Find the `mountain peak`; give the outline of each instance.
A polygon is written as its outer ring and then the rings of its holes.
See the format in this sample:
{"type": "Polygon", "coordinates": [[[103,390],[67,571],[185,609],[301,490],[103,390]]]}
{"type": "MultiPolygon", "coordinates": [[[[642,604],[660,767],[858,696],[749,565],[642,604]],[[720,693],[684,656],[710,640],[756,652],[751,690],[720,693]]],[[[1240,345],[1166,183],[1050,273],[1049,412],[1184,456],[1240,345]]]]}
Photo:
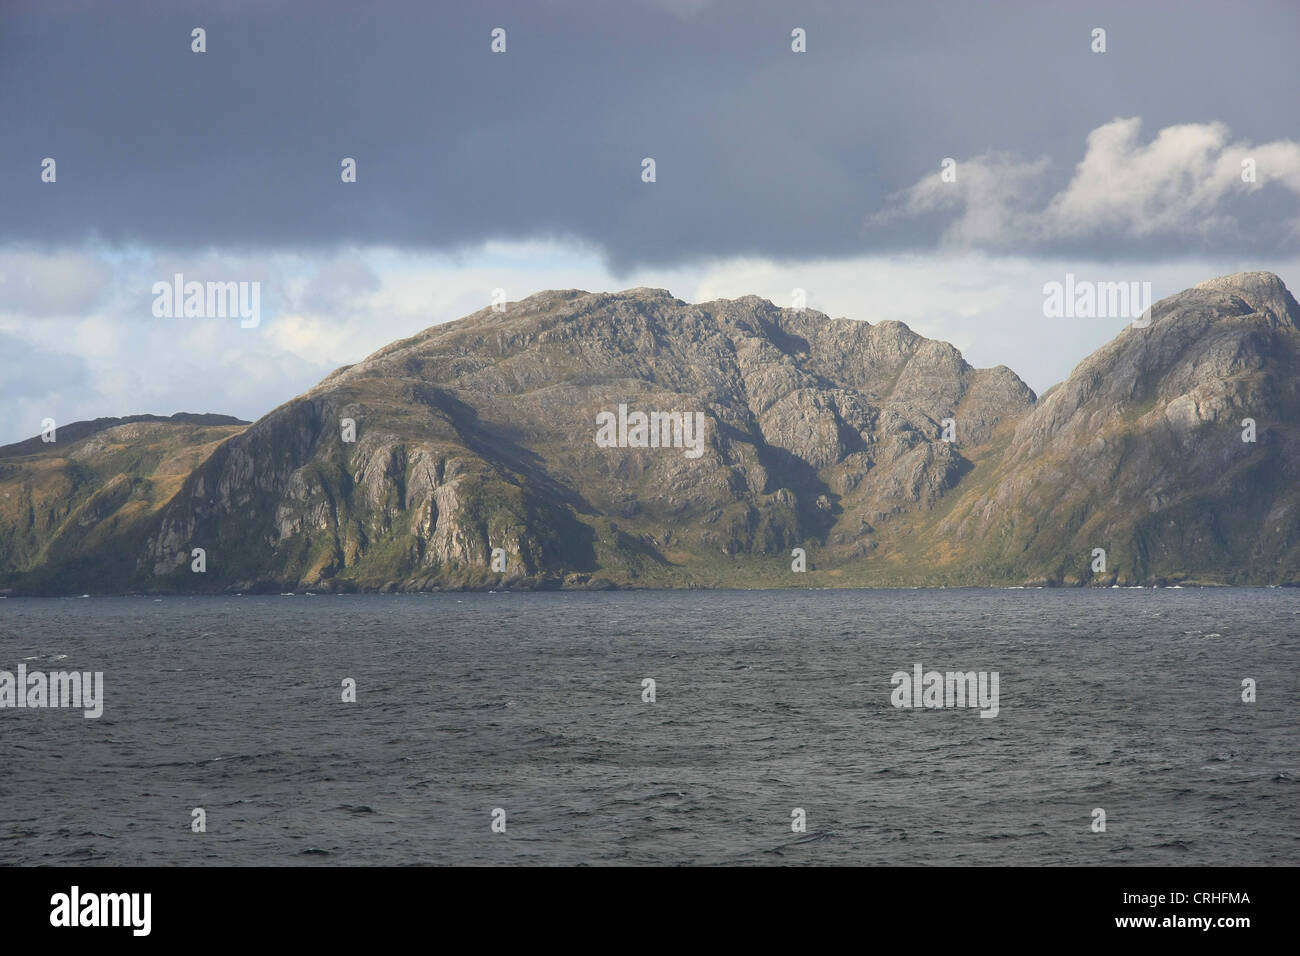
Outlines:
{"type": "Polygon", "coordinates": [[[647,299],[661,299],[673,302],[679,301],[669,290],[660,288],[646,287],[635,287],[615,294],[620,297],[647,299]]]}
{"type": "Polygon", "coordinates": [[[1214,291],[1236,295],[1258,312],[1271,312],[1280,323],[1295,328],[1300,328],[1300,306],[1278,275],[1264,271],[1250,271],[1227,275],[1204,281],[1195,286],[1195,290],[1214,291]]]}

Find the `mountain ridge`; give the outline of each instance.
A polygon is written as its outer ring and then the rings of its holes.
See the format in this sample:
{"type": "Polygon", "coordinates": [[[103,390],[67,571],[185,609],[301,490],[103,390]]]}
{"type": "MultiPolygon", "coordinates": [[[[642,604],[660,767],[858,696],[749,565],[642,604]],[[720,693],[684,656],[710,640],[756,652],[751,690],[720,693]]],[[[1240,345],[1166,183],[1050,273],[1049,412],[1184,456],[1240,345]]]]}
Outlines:
{"type": "Polygon", "coordinates": [[[1300,436],[1290,424],[1299,410],[1300,307],[1277,275],[1249,271],[1208,280],[1156,303],[1147,328],[1127,327],[1039,397],[1005,365],[976,370],[950,343],[927,339],[898,321],[865,322],[777,306],[756,296],[689,304],[665,290],[638,288],[615,294],[553,289],[420,331],[339,369],[253,424],[221,436],[190,434],[184,445],[198,461],[167,500],[141,510],[129,540],[104,536],[92,547],[34,561],[40,536],[29,528],[26,549],[13,550],[22,522],[0,512],[0,584],[12,593],[103,586],[97,566],[115,546],[132,566],[109,579],[113,588],[165,591],[362,590],[511,587],[855,586],[1194,583],[1292,584],[1300,580],[1300,436]],[[625,409],[702,415],[708,432],[698,461],[670,448],[596,446],[597,415],[625,409]],[[194,547],[206,553],[203,574],[190,570],[194,547]],[[1255,441],[1242,441],[1245,417],[1255,419],[1255,441]],[[494,570],[493,549],[502,551],[506,572],[494,570]]]}

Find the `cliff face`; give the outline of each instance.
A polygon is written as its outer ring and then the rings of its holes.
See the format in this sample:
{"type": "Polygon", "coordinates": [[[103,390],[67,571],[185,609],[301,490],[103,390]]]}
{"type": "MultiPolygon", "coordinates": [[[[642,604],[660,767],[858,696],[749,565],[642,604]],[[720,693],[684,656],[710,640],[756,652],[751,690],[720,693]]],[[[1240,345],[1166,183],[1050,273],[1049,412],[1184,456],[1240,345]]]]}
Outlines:
{"type": "Polygon", "coordinates": [[[192,590],[604,586],[928,584],[1185,580],[1280,583],[1296,581],[1297,341],[1300,309],[1275,275],[1252,273],[1213,280],[1157,303],[1150,327],[1122,332],[1040,400],[1008,369],[972,369],[955,349],[889,321],[873,325],[776,307],[756,297],[689,305],[650,288],[615,294],[548,292],[424,331],[343,370],[210,450],[160,510],[151,511],[129,561],[133,587],[192,590]],[[638,428],[642,412],[676,415],[652,428],[638,428]],[[807,551],[808,572],[791,571],[793,548],[807,551]],[[1091,571],[1093,548],[1106,549],[1106,571],[1091,571]],[[193,548],[204,548],[207,571],[190,568],[193,548]],[[1257,442],[1240,440],[1247,417],[1255,420],[1257,442]]]}
{"type": "Polygon", "coordinates": [[[221,447],[190,479],[165,511],[146,558],[149,574],[186,580],[188,547],[207,542],[210,581],[247,588],[272,579],[282,586],[430,587],[498,583],[489,558],[496,547],[505,551],[506,578],[525,577],[537,584],[584,584],[595,578],[669,584],[717,578],[729,556],[761,556],[789,572],[789,550],[839,535],[841,551],[864,554],[872,547],[870,521],[935,501],[970,467],[957,444],[941,441],[941,419],[958,418],[964,443],[985,444],[1000,420],[1021,414],[1032,405],[1032,393],[1008,370],[974,370],[949,345],[923,339],[898,323],[865,324],[779,308],[754,297],[691,306],[657,290],[639,289],[616,295],[550,292],[426,331],[340,371],[221,447]],[[699,447],[601,447],[596,441],[599,414],[620,415],[643,413],[699,414],[704,426],[699,447]],[[355,442],[344,441],[344,420],[355,422],[355,442]]]}
{"type": "Polygon", "coordinates": [[[1212,280],[1156,303],[1149,328],[1131,328],[1089,357],[1019,421],[985,488],[972,488],[935,529],[940,536],[983,544],[981,554],[966,559],[998,580],[1023,575],[1049,580],[1131,583],[1186,579],[1225,583],[1293,583],[1299,578],[1300,450],[1296,425],[1300,411],[1300,307],[1276,275],[1245,273],[1212,280]],[[1106,571],[1092,571],[1093,548],[1106,550],[1106,571]]]}

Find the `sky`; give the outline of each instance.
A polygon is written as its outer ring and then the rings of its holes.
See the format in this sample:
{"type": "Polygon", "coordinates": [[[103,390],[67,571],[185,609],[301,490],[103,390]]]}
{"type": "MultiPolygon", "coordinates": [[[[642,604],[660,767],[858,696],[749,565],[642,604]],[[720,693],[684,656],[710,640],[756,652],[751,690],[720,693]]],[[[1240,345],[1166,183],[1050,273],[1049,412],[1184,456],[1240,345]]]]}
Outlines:
{"type": "Polygon", "coordinates": [[[665,288],[689,303],[756,293],[786,307],[801,288],[809,308],[870,323],[891,318],[956,345],[975,366],[1008,365],[1040,393],[1125,326],[1125,318],[1047,318],[1043,284],[1066,278],[1149,282],[1156,299],[1220,274],[1265,268],[1300,288],[1300,4],[1289,2],[909,3],[658,0],[423,3],[266,0],[99,2],[3,0],[0,4],[0,444],[40,433],[41,423],[140,413],[219,412],[254,419],[391,341],[483,308],[498,288],[512,301],[549,288],[665,288]],[[154,286],[180,273],[189,281],[259,282],[261,320],[156,316],[154,286]],[[355,160],[356,182],[343,182],[343,159],[355,160]]]}

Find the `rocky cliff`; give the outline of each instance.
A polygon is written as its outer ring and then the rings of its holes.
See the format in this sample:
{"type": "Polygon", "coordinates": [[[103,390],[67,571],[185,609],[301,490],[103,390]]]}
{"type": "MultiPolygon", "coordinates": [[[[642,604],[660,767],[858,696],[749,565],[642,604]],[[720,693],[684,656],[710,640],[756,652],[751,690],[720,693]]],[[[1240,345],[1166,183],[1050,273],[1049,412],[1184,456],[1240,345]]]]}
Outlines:
{"type": "MultiPolygon", "coordinates": [[[[1148,328],[1128,328],[1039,400],[1008,368],[974,369],[950,345],[922,338],[898,322],[869,323],[780,308],[754,297],[689,305],[660,290],[636,289],[614,295],[554,290],[434,328],[388,346],[210,447],[196,439],[197,460],[163,506],[142,510],[131,540],[115,542],[134,588],[153,590],[425,589],[454,587],[775,586],[1168,582],[1293,583],[1299,580],[1296,418],[1300,307],[1275,275],[1248,273],[1216,279],[1156,303],[1148,328]],[[791,570],[795,548],[805,551],[806,573],[791,570]],[[192,571],[193,549],[205,551],[205,573],[192,571]]],[[[105,545],[90,534],[74,571],[66,561],[52,578],[29,544],[0,552],[6,586],[90,589],[105,545]]]]}
{"type": "Polygon", "coordinates": [[[1275,274],[1245,273],[1209,281],[1156,303],[1149,328],[1130,328],[1085,360],[1018,422],[984,487],[972,487],[934,529],[937,538],[980,543],[979,556],[967,579],[985,572],[998,581],[1023,576],[1047,581],[1133,584],[1164,581],[1278,584],[1300,581],[1300,434],[1295,426],[1300,419],[1300,307],[1275,274]],[[1105,571],[1093,571],[1092,550],[1106,551],[1105,571]]]}

